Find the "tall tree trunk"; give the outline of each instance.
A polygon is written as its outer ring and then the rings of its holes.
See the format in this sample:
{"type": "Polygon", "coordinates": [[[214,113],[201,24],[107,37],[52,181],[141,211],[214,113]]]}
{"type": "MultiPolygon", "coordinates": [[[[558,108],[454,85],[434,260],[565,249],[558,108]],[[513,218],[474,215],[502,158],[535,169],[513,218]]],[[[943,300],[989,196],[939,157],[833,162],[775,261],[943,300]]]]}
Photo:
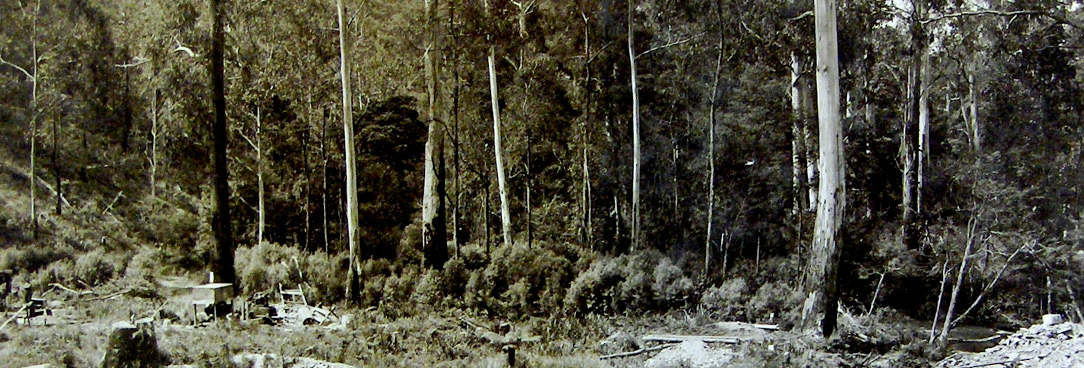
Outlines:
{"type": "Polygon", "coordinates": [[[706,277],[710,274],[710,268],[712,237],[712,233],[714,206],[715,184],[715,139],[716,115],[719,81],[722,67],[723,53],[723,36],[720,35],[717,47],[717,62],[713,77],[712,87],[709,108],[708,132],[709,137],[708,154],[709,161],[708,180],[708,185],[709,189],[708,194],[707,218],[705,242],[705,255],[703,276],[706,277]]]}
{"type": "Polygon", "coordinates": [[[157,155],[158,127],[158,98],[159,92],[157,88],[155,88],[152,95],[151,114],[151,140],[150,175],[150,189],[151,197],[157,197],[156,192],[157,183],[156,185],[157,168],[158,164],[157,155]]]}
{"type": "Polygon", "coordinates": [[[59,133],[58,117],[54,117],[52,120],[52,139],[53,149],[51,157],[54,170],[55,181],[56,185],[55,212],[56,216],[61,216],[63,212],[62,207],[63,192],[61,170],[58,160],[59,150],[60,152],[59,139],[59,133]]]}
{"type": "Polygon", "coordinates": [[[584,242],[593,250],[591,215],[591,189],[589,159],[589,142],[590,124],[592,117],[593,90],[591,85],[592,79],[591,63],[592,59],[590,41],[590,20],[585,13],[581,13],[584,23],[585,76],[584,87],[586,94],[586,100],[585,115],[582,126],[581,138],[582,152],[582,172],[583,170],[581,192],[582,224],[584,235],[584,242]]]}
{"type": "Polygon", "coordinates": [[[261,119],[262,115],[261,109],[257,105],[256,119],[255,142],[257,158],[256,163],[257,168],[258,194],[258,220],[257,245],[263,243],[264,239],[263,235],[265,227],[265,200],[264,189],[263,166],[264,168],[261,137],[262,123],[261,119]]]}
{"type": "Polygon", "coordinates": [[[40,6],[41,0],[37,1],[32,22],[31,42],[32,54],[32,74],[31,78],[32,84],[32,97],[30,105],[31,122],[30,123],[30,167],[29,172],[30,194],[30,218],[33,228],[32,235],[34,240],[37,240],[39,235],[39,224],[36,209],[36,164],[35,160],[36,156],[37,119],[40,114],[38,110],[38,75],[39,65],[37,47],[37,22],[40,11],[40,6]]]}
{"type": "Polygon", "coordinates": [[[632,240],[630,250],[638,249],[642,240],[640,208],[640,178],[641,166],[639,112],[639,100],[637,84],[636,58],[633,29],[634,12],[633,0],[628,1],[627,17],[628,27],[627,32],[630,67],[630,72],[632,103],[633,143],[633,154],[632,211],[633,223],[631,236],[632,240]]]}
{"type": "MultiPolygon", "coordinates": [[[[900,146],[900,161],[903,167],[902,176],[903,238],[908,249],[918,249],[918,245],[917,196],[916,175],[918,170],[915,165],[921,166],[921,162],[917,162],[920,148],[916,147],[920,128],[922,97],[924,87],[922,73],[927,48],[925,40],[926,35],[922,25],[916,20],[911,26],[911,40],[912,60],[908,74],[908,85],[907,102],[900,146]]],[[[925,14],[923,0],[912,0],[915,19],[925,14]]]]}
{"type": "Polygon", "coordinates": [[[460,82],[459,77],[459,45],[457,37],[457,30],[455,26],[455,18],[456,2],[453,0],[449,2],[449,30],[453,40],[452,54],[453,66],[453,77],[452,110],[454,151],[453,156],[453,169],[455,173],[453,180],[453,185],[455,192],[455,199],[452,212],[452,237],[455,248],[455,254],[456,258],[460,258],[460,241],[459,230],[462,225],[459,223],[460,217],[460,208],[462,197],[462,187],[460,183],[460,156],[459,115],[460,82]]]}
{"type": "Polygon", "coordinates": [[[922,53],[923,65],[920,69],[919,74],[921,89],[919,99],[918,130],[917,177],[915,195],[915,214],[921,216],[922,210],[923,193],[926,180],[926,169],[929,159],[929,141],[930,137],[929,116],[929,90],[928,85],[929,81],[928,74],[929,53],[927,49],[923,48],[922,53]]]}
{"type": "Polygon", "coordinates": [[[792,52],[791,57],[791,86],[790,90],[791,106],[794,116],[791,129],[792,137],[791,145],[793,206],[792,215],[796,225],[796,240],[798,261],[800,266],[804,255],[802,249],[804,230],[805,209],[808,205],[808,195],[806,191],[805,142],[803,130],[802,101],[803,89],[800,83],[801,67],[798,56],[792,52]]]}
{"type": "Polygon", "coordinates": [[[803,329],[814,330],[819,326],[819,333],[826,337],[832,336],[836,323],[836,305],[838,298],[836,282],[840,250],[837,241],[845,207],[845,182],[840,109],[840,100],[836,15],[837,9],[835,0],[815,0],[815,24],[817,51],[817,83],[820,163],[822,168],[819,187],[820,193],[813,247],[813,258],[807,271],[806,286],[807,297],[802,315],[803,329]]]}
{"type": "Polygon", "coordinates": [[[336,0],[339,31],[342,91],[345,163],[346,171],[346,196],[349,260],[350,269],[349,274],[348,299],[355,304],[359,301],[359,275],[360,261],[358,253],[358,210],[356,172],[356,164],[354,154],[354,141],[350,79],[350,67],[348,47],[344,16],[343,0],[336,0]]]}
{"type": "Polygon", "coordinates": [[[969,219],[967,231],[967,243],[962,257],[955,284],[953,286],[941,333],[938,340],[943,345],[947,342],[948,334],[951,328],[954,315],[954,311],[964,275],[967,271],[970,256],[973,249],[977,233],[977,220],[973,217],[969,219]]]}
{"type": "Polygon", "coordinates": [[[442,122],[438,121],[436,114],[438,95],[437,70],[431,54],[438,49],[436,31],[436,0],[425,0],[426,22],[425,26],[428,40],[423,56],[426,79],[427,99],[428,138],[425,147],[422,223],[422,245],[426,265],[435,268],[442,268],[447,258],[446,225],[444,209],[444,194],[440,189],[444,184],[444,177],[438,171],[443,162],[443,145],[444,135],[442,122]]]}
{"type": "Polygon", "coordinates": [[[818,153],[817,142],[814,135],[812,127],[814,122],[817,106],[815,100],[815,96],[813,83],[810,78],[806,78],[803,82],[800,77],[800,95],[802,99],[802,125],[801,127],[803,144],[805,148],[805,154],[806,182],[807,192],[806,196],[807,202],[806,212],[812,213],[817,211],[818,203],[818,184],[819,176],[818,153]]]}
{"type": "Polygon", "coordinates": [[[322,232],[324,244],[324,252],[330,254],[330,248],[328,212],[327,204],[328,186],[328,173],[327,169],[328,165],[327,144],[327,118],[326,109],[321,124],[321,150],[322,172],[321,211],[322,209],[322,232]]]}
{"type": "Polygon", "coordinates": [[[501,204],[502,232],[504,244],[507,246],[512,244],[511,223],[507,193],[506,182],[503,159],[503,150],[501,145],[500,124],[500,111],[498,103],[497,79],[495,68],[495,59],[493,46],[490,50],[488,57],[488,69],[490,78],[490,89],[493,119],[494,125],[494,143],[495,161],[499,193],[501,204]]]}
{"type": "MultiPolygon", "coordinates": [[[[531,170],[531,161],[532,139],[530,127],[527,127],[526,142],[526,162],[525,169],[526,179],[525,198],[527,242],[528,249],[531,249],[533,245],[533,228],[532,226],[533,216],[531,204],[531,193],[533,185],[533,176],[531,170]]],[[[523,104],[523,111],[526,115],[526,99],[523,104]]]]}
{"type": "Polygon", "coordinates": [[[214,201],[212,209],[213,219],[213,231],[215,235],[217,254],[212,263],[218,281],[229,283],[237,281],[234,266],[234,246],[232,236],[229,202],[230,197],[227,158],[227,136],[226,103],[224,85],[224,40],[223,20],[225,12],[222,0],[211,0],[213,31],[211,57],[211,72],[213,88],[213,101],[215,116],[213,129],[214,151],[214,201]]]}
{"type": "Polygon", "coordinates": [[[969,122],[970,127],[969,132],[973,151],[977,153],[981,152],[981,127],[978,115],[978,90],[976,83],[977,63],[973,61],[971,70],[968,74],[969,113],[969,122]]]}
{"type": "Polygon", "coordinates": [[[305,176],[304,199],[304,205],[305,223],[303,240],[303,249],[312,251],[311,238],[311,189],[312,185],[311,174],[309,159],[309,146],[311,137],[312,117],[312,93],[310,88],[306,95],[306,113],[304,121],[305,125],[302,142],[302,155],[303,171],[305,176]]]}
{"type": "MultiPolygon", "coordinates": [[[[495,166],[498,182],[498,187],[501,204],[502,234],[505,246],[511,246],[512,240],[511,219],[510,215],[506,181],[503,158],[503,151],[501,143],[500,125],[501,126],[499,101],[498,98],[498,89],[497,76],[495,68],[495,48],[491,44],[487,60],[488,67],[494,134],[494,140],[495,166]]],[[[486,17],[490,16],[488,0],[484,2],[486,17]]],[[[495,42],[491,36],[487,36],[490,42],[495,42]]]]}

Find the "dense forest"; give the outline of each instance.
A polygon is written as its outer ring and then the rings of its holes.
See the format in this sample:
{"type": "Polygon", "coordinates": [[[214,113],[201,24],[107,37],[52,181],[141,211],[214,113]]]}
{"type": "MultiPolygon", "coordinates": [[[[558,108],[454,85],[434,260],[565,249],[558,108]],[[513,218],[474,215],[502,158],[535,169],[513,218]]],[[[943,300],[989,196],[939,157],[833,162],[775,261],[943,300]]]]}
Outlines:
{"type": "Polygon", "coordinates": [[[820,92],[813,1],[769,0],[669,1],[426,0],[388,1],[332,0],[15,0],[0,2],[0,201],[0,268],[13,269],[29,283],[97,286],[214,271],[246,292],[304,282],[319,302],[378,307],[390,315],[409,315],[427,310],[464,309],[512,319],[543,315],[618,314],[700,308],[725,319],[800,325],[807,293],[826,278],[814,272],[820,262],[838,263],[827,304],[866,314],[886,310],[935,324],[1022,325],[1049,311],[1082,318],[1077,294],[1084,292],[1084,151],[1084,82],[1077,72],[1084,40],[1084,11],[1077,0],[838,0],[837,57],[838,91],[842,161],[823,161],[818,109],[832,98],[820,92]],[[835,255],[815,246],[818,204],[841,208],[835,255]],[[824,178],[841,185],[833,203],[823,201],[824,178]]]}

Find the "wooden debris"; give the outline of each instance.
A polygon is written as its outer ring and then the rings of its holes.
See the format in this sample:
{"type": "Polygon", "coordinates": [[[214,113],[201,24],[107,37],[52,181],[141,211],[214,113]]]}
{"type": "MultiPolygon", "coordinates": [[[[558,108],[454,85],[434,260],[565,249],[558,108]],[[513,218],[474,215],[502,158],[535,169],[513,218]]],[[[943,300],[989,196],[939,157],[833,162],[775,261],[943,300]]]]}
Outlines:
{"type": "Polygon", "coordinates": [[[659,342],[678,343],[693,340],[701,341],[705,343],[716,343],[735,344],[748,340],[743,338],[724,336],[708,336],[686,335],[647,335],[642,338],[644,342],[659,342]]]}
{"type": "Polygon", "coordinates": [[[598,359],[604,360],[634,356],[650,352],[659,351],[677,345],[676,343],[669,343],[665,344],[647,348],[642,348],[637,350],[607,355],[602,356],[598,359]]]}
{"type": "Polygon", "coordinates": [[[16,312],[2,324],[0,324],[0,329],[3,329],[9,323],[19,316],[27,307],[29,307],[30,303],[26,303],[16,312]]]}

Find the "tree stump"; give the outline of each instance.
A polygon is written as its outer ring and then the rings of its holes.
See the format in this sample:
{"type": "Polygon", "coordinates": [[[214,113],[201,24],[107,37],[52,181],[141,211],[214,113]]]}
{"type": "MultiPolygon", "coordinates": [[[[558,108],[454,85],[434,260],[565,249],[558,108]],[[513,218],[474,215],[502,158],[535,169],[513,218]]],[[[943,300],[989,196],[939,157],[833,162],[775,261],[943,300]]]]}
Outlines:
{"type": "Polygon", "coordinates": [[[137,325],[127,322],[117,322],[112,325],[112,331],[108,339],[108,345],[102,363],[101,368],[155,368],[164,366],[164,358],[158,349],[154,329],[152,323],[141,323],[137,325]]]}

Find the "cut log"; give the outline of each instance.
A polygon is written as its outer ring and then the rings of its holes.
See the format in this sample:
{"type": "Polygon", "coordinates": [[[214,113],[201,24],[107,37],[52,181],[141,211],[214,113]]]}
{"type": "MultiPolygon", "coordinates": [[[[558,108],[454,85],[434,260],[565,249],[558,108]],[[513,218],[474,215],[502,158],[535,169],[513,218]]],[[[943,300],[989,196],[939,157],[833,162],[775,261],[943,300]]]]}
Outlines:
{"type": "Polygon", "coordinates": [[[648,348],[642,348],[637,350],[601,356],[599,359],[604,360],[634,356],[650,352],[662,350],[677,345],[676,343],[668,343],[666,344],[660,345],[648,348]]]}
{"type": "Polygon", "coordinates": [[[722,336],[708,336],[686,335],[646,335],[641,339],[646,342],[658,342],[677,343],[694,340],[706,343],[714,343],[737,344],[744,341],[748,341],[749,340],[736,337],[722,336]]]}

